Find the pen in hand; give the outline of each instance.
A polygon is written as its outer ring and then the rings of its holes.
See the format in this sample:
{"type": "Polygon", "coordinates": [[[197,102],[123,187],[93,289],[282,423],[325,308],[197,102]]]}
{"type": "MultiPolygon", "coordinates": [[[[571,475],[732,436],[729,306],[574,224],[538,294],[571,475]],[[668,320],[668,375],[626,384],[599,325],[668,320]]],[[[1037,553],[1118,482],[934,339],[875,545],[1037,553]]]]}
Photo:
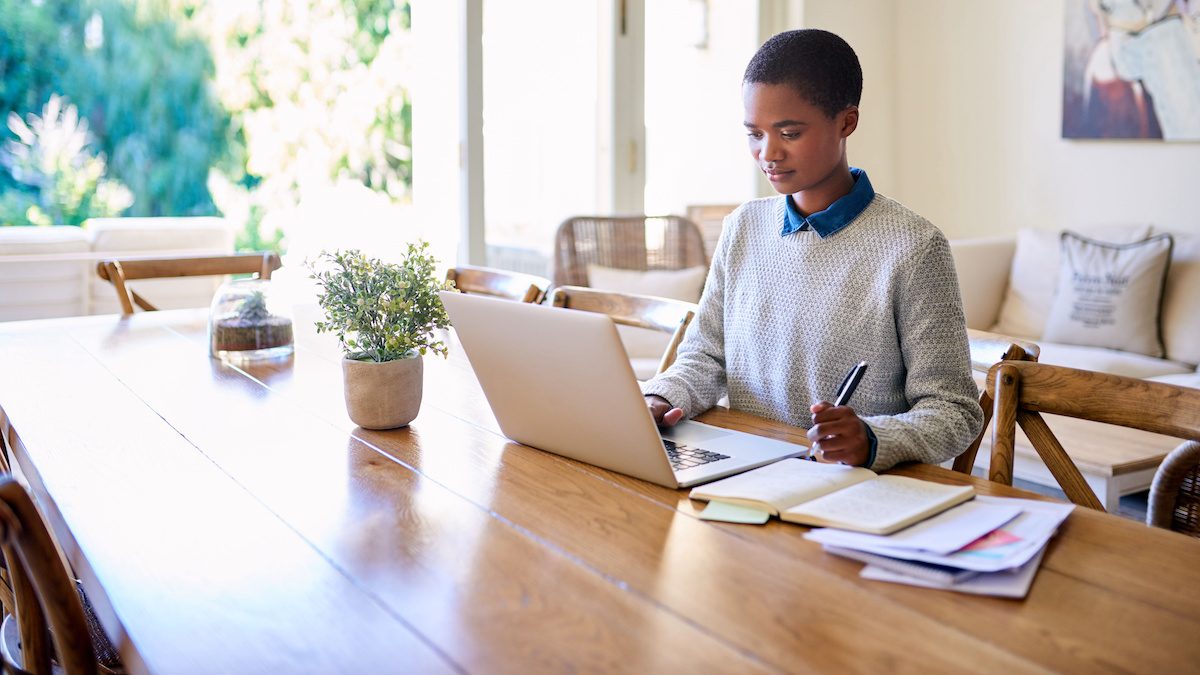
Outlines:
{"type": "MultiPolygon", "coordinates": [[[[862,378],[867,366],[866,361],[860,361],[845,377],[839,386],[835,394],[834,408],[847,404],[862,378]]],[[[815,452],[810,451],[808,459],[816,461],[819,451],[815,452]]]]}
{"type": "Polygon", "coordinates": [[[835,396],[834,407],[841,406],[847,403],[857,387],[867,367],[866,361],[860,361],[846,376],[839,386],[835,396]]]}

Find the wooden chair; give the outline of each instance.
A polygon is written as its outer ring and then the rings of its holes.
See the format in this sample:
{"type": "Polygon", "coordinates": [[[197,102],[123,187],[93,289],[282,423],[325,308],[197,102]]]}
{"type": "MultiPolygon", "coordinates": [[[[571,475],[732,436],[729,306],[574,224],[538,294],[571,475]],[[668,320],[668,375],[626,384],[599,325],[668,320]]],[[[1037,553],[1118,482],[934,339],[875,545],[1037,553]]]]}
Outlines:
{"type": "MultiPolygon", "coordinates": [[[[7,563],[0,554],[0,618],[15,613],[15,602],[11,576],[7,563]]],[[[10,449],[7,437],[7,419],[0,419],[0,475],[8,476],[11,472],[10,465],[10,449]]],[[[4,417],[0,411],[0,418],[4,417]]]]}
{"type": "Polygon", "coordinates": [[[463,292],[488,295],[529,303],[542,303],[551,281],[542,277],[492,268],[464,265],[447,270],[446,280],[454,282],[456,288],[463,292]]]}
{"type": "Polygon", "coordinates": [[[1192,440],[1182,444],[1169,454],[1156,472],[1151,488],[1148,502],[1147,525],[1169,529],[1200,538],[1200,443],[1192,440]]]}
{"type": "Polygon", "coordinates": [[[616,268],[635,270],[676,270],[708,265],[702,235],[696,224],[680,216],[651,217],[637,216],[580,216],[569,218],[558,227],[555,242],[553,282],[555,286],[590,286],[586,268],[589,263],[616,268]]]}
{"type": "Polygon", "coordinates": [[[562,286],[553,290],[551,297],[552,306],[606,314],[617,324],[672,333],[672,337],[660,362],[657,373],[665,371],[675,360],[678,347],[698,308],[695,304],[671,299],[596,290],[584,287],[562,286]]]}
{"type": "Polygon", "coordinates": [[[989,369],[986,388],[994,393],[994,425],[990,480],[1011,485],[1014,459],[1015,428],[1018,423],[1041,458],[1069,499],[1074,503],[1104,511],[1095,494],[1040,414],[1055,414],[1141,430],[1191,441],[1200,440],[1200,390],[1145,380],[1020,360],[1003,360],[989,369]]]}
{"type": "Polygon", "coordinates": [[[28,493],[14,478],[8,476],[0,479],[0,540],[12,578],[17,612],[5,618],[0,631],[0,648],[4,653],[4,672],[50,673],[52,656],[66,674],[99,672],[88,623],[77,587],[28,493]]]}
{"type": "MultiPolygon", "coordinates": [[[[968,329],[968,335],[972,370],[984,378],[992,366],[1004,360],[1016,360],[1037,361],[1040,354],[1040,347],[1034,343],[995,333],[968,329]]],[[[983,386],[980,396],[980,404],[983,411],[984,419],[979,435],[966,450],[954,459],[952,469],[970,475],[974,466],[978,450],[987,432],[993,413],[993,401],[990,390],[983,386]]]]}
{"type": "Polygon", "coordinates": [[[135,305],[147,311],[157,311],[154,306],[126,286],[127,281],[145,279],[239,274],[258,274],[261,279],[269,279],[273,271],[280,268],[281,262],[278,254],[271,252],[188,257],[107,259],[97,263],[97,273],[101,279],[111,282],[115,288],[122,307],[123,314],[133,314],[135,305]]]}

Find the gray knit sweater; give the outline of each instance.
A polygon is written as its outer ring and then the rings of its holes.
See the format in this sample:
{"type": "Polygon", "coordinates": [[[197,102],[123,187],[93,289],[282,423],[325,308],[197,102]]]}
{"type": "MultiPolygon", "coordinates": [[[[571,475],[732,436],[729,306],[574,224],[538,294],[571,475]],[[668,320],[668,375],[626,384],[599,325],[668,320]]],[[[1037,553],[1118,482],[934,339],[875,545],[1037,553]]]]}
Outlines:
{"type": "Polygon", "coordinates": [[[845,373],[861,359],[869,366],[849,404],[878,436],[877,455],[871,468],[879,472],[908,459],[938,464],[961,453],[981,430],[982,414],[971,373],[964,314],[952,257],[945,235],[925,219],[890,198],[878,194],[865,210],[847,226],[824,239],[810,229],[780,237],[785,217],[786,196],[750,200],[727,217],[711,265],[697,318],[688,329],[673,367],[643,385],[643,392],[663,397],[690,418],[710,408],[727,392],[731,407],[806,429],[812,426],[810,405],[831,400],[845,373]]]}

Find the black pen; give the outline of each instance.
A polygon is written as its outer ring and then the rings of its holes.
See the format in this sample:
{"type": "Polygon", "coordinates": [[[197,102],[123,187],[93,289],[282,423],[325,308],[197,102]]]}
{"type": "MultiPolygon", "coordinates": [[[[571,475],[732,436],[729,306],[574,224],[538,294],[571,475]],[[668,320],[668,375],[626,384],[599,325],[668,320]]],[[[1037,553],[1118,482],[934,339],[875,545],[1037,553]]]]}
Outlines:
{"type": "MultiPolygon", "coordinates": [[[[834,406],[841,406],[847,403],[857,387],[862,378],[867,366],[866,361],[860,361],[845,377],[837,389],[835,396],[834,406]]],[[[810,451],[808,459],[813,461],[817,461],[817,456],[810,451]]]]}
{"type": "Polygon", "coordinates": [[[835,395],[836,398],[834,404],[835,407],[845,405],[850,399],[862,378],[867,366],[866,361],[860,361],[844,378],[835,395]]]}

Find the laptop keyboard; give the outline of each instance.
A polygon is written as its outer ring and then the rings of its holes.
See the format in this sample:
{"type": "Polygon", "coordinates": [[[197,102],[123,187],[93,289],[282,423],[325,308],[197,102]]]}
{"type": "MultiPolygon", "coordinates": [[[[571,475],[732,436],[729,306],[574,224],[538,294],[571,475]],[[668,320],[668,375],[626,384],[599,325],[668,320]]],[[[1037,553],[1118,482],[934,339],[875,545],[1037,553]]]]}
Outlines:
{"type": "Polygon", "coordinates": [[[729,458],[729,456],[677,443],[668,439],[662,439],[667,451],[672,468],[677,471],[729,458]]]}

